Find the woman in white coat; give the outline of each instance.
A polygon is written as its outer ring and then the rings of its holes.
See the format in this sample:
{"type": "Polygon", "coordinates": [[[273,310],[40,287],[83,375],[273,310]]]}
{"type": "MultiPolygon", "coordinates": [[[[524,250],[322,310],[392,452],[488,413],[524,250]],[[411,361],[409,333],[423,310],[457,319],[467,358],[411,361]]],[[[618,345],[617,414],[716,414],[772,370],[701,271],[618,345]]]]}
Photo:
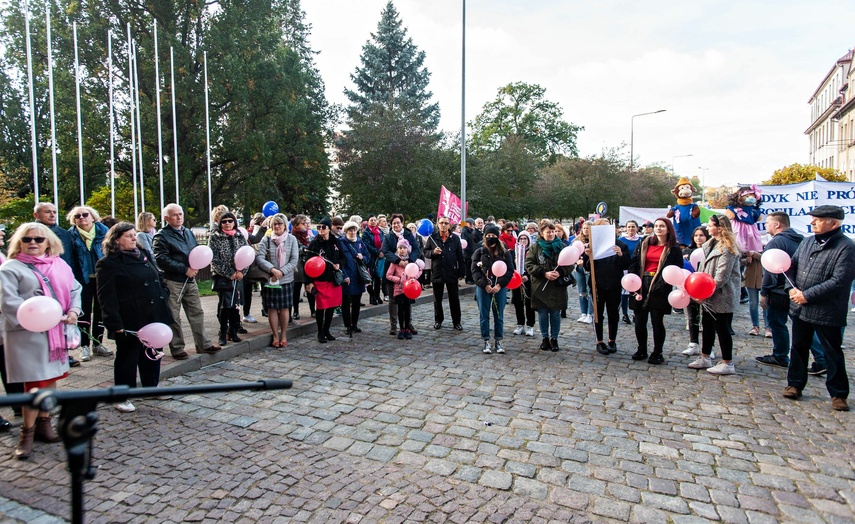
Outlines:
{"type": "MultiPolygon", "coordinates": [[[[9,243],[9,260],[0,267],[0,307],[4,322],[5,363],[10,381],[24,383],[25,392],[35,388],[55,388],[57,381],[68,376],[69,363],[63,324],[75,324],[81,312],[81,285],[75,279],[71,269],[59,256],[63,251],[61,240],[46,226],[39,223],[24,223],[16,230],[9,243]],[[35,296],[54,297],[61,305],[63,316],[60,324],[46,332],[31,332],[23,328],[18,321],[18,309],[24,301],[35,296]]],[[[19,459],[26,459],[31,455],[34,439],[46,442],[58,442],[60,438],[53,429],[49,414],[24,407],[20,439],[14,455],[19,459]]]]}

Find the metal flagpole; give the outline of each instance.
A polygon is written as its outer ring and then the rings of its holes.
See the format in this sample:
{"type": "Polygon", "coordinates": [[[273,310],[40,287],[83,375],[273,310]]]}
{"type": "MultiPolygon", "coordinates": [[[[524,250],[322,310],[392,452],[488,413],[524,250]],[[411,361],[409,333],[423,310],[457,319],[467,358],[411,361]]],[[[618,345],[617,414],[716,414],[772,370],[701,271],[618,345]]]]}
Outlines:
{"type": "Polygon", "coordinates": [[[206,133],[206,146],[207,166],[209,213],[209,224],[213,223],[212,212],[212,199],[211,176],[210,145],[210,131],[209,108],[209,95],[207,69],[207,51],[203,52],[204,70],[205,94],[206,133]]]}
{"type": "Polygon", "coordinates": [[[78,146],[78,159],[79,177],[80,199],[80,205],[84,205],[85,201],[84,194],[84,179],[82,127],[81,102],[80,97],[80,74],[78,50],[77,29],[76,21],[73,24],[73,39],[74,45],[75,67],[76,100],[77,116],[78,146]]]}
{"type": "Polygon", "coordinates": [[[32,158],[34,189],[34,200],[35,204],[39,204],[38,165],[38,159],[35,116],[34,87],[30,32],[29,19],[30,15],[28,3],[25,3],[25,22],[27,66],[28,78],[29,101],[31,136],[32,158]]]}
{"type": "Polygon", "coordinates": [[[461,190],[461,198],[462,216],[464,220],[468,215],[468,210],[466,192],[466,155],[465,142],[466,138],[465,117],[465,62],[466,54],[465,50],[466,38],[466,1],[463,0],[462,15],[462,74],[461,78],[462,82],[461,95],[461,190]]]}
{"type": "Polygon", "coordinates": [[[170,65],[171,87],[172,118],[173,130],[173,157],[175,181],[175,203],[180,205],[179,198],[179,177],[178,154],[178,136],[176,109],[175,92],[174,67],[174,55],[172,46],[170,46],[170,65]]]}
{"type": "Polygon", "coordinates": [[[54,205],[59,209],[58,190],[57,153],[55,117],[54,92],[53,73],[52,45],[50,7],[49,3],[46,8],[46,24],[48,71],[49,93],[51,134],[52,170],[53,180],[54,205]]]}
{"type": "Polygon", "coordinates": [[[137,142],[139,154],[140,197],[141,211],[145,212],[146,209],[145,202],[144,169],[143,158],[143,142],[141,136],[141,124],[139,94],[139,65],[137,59],[137,47],[134,41],[133,48],[133,56],[136,105],[137,137],[137,142]]]}
{"type": "Polygon", "coordinates": [[[134,220],[138,215],[138,192],[136,170],[135,124],[134,111],[134,85],[132,45],[131,30],[130,23],[127,24],[128,42],[128,67],[129,105],[130,113],[129,124],[130,122],[131,144],[132,174],[133,182],[134,212],[134,220]]]}
{"type": "Polygon", "coordinates": [[[157,113],[158,158],[159,194],[160,192],[160,209],[163,209],[165,205],[164,196],[163,158],[162,137],[161,111],[160,90],[159,63],[157,33],[157,23],[155,19],[153,23],[154,47],[155,70],[156,107],[157,113]]]}
{"type": "Polygon", "coordinates": [[[114,115],[113,94],[113,75],[112,52],[112,32],[108,30],[108,76],[109,98],[109,118],[110,150],[110,177],[111,199],[111,216],[116,216],[115,193],[115,170],[114,166],[115,148],[115,144],[113,122],[114,115]]]}

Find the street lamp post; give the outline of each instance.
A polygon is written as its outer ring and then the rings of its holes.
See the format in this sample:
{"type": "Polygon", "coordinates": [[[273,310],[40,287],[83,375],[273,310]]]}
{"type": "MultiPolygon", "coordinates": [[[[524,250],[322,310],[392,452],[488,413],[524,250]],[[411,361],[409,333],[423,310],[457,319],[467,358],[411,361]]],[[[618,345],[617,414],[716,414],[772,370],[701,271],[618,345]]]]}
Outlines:
{"type": "Polygon", "coordinates": [[[634,157],[634,119],[635,117],[661,113],[667,111],[664,109],[660,109],[660,110],[633,115],[631,118],[631,143],[630,166],[630,172],[634,171],[633,170],[634,162],[633,155],[634,157]]]}
{"type": "Polygon", "coordinates": [[[707,189],[706,182],[706,173],[708,172],[709,168],[699,167],[697,168],[702,171],[702,176],[701,180],[702,188],[702,199],[703,201],[707,201],[706,194],[707,189]]]}

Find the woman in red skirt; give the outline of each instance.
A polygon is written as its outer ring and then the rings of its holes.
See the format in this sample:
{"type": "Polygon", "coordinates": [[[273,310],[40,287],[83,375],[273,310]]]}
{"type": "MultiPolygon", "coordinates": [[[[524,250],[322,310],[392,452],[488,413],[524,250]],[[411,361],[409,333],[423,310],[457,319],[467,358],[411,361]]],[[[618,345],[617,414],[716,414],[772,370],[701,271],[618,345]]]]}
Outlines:
{"type": "Polygon", "coordinates": [[[329,331],[335,308],[342,305],[342,289],[340,285],[335,285],[334,276],[335,271],[339,270],[342,259],[342,250],[338,240],[331,232],[332,221],[325,216],[317,226],[318,234],[308,246],[308,257],[320,256],[326,260],[324,272],[306,285],[307,292],[311,293],[315,296],[318,343],[324,343],[335,340],[329,331]]]}

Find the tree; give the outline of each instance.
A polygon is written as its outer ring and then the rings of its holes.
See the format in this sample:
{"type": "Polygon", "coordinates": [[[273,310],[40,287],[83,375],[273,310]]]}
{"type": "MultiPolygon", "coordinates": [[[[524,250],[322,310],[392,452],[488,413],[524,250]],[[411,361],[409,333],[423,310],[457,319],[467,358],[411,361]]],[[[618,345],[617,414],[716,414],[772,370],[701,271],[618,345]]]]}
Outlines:
{"type": "Polygon", "coordinates": [[[496,150],[507,140],[512,138],[525,144],[529,151],[544,164],[554,164],[560,155],[574,157],[578,155],[576,141],[578,132],[585,128],[563,121],[563,112],[559,105],[545,99],[545,89],[539,85],[516,82],[500,88],[496,99],[486,104],[474,122],[470,123],[472,130],[471,142],[474,149],[496,150]]]}
{"type": "Polygon", "coordinates": [[[828,181],[837,182],[847,182],[846,176],[833,168],[825,168],[814,165],[804,165],[797,163],[775,170],[773,176],[764,184],[775,185],[780,185],[797,183],[815,180],[818,175],[828,181]]]}
{"type": "Polygon", "coordinates": [[[449,155],[436,131],[439,119],[439,105],[429,103],[432,94],[427,90],[430,74],[423,65],[425,54],[417,49],[407,34],[391,0],[382,12],[377,31],[363,48],[360,65],[351,77],[356,90],[344,89],[351,104],[347,109],[349,129],[342,132],[338,144],[339,175],[335,187],[339,194],[338,207],[354,212],[401,211],[406,213],[421,214],[435,208],[444,169],[448,164],[449,155]]]}
{"type": "Polygon", "coordinates": [[[424,132],[435,132],[440,116],[438,103],[429,103],[433,93],[427,90],[431,74],[424,65],[425,53],[418,50],[402,24],[399,14],[390,0],[382,12],[376,33],[371,34],[372,40],[365,43],[360,60],[362,65],[350,76],[357,90],[345,89],[344,92],[351,104],[348,112],[351,119],[355,113],[367,114],[381,110],[399,114],[412,114],[411,122],[417,122],[424,132]]]}

